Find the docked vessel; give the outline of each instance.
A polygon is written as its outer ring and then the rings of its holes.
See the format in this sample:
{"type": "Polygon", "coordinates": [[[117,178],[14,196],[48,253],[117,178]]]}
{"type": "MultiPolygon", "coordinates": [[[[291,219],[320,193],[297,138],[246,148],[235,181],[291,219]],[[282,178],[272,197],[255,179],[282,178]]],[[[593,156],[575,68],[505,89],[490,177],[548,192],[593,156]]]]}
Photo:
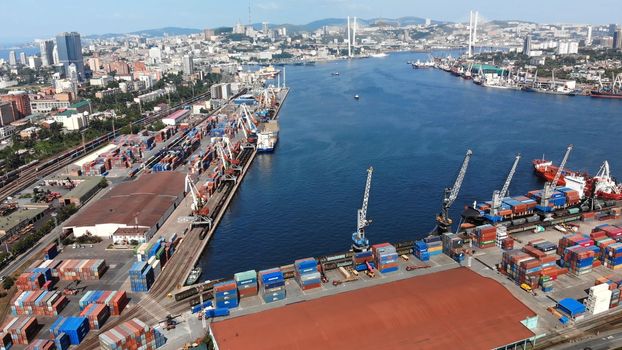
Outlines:
{"type": "Polygon", "coordinates": [[[202,273],[202,268],[200,267],[196,267],[192,269],[185,282],[185,285],[191,285],[197,282],[200,277],[202,273]]]}
{"type": "Polygon", "coordinates": [[[389,56],[385,53],[373,53],[375,54],[370,54],[370,57],[375,58],[381,58],[389,56]]]}
{"type": "Polygon", "coordinates": [[[606,90],[593,90],[590,92],[590,96],[594,98],[615,99],[622,99],[622,91],[614,92],[616,91],[606,90]]]}
{"type": "MultiPolygon", "coordinates": [[[[589,176],[588,175],[563,168],[557,182],[557,186],[565,186],[583,193],[585,189],[586,183],[589,176]]],[[[532,162],[535,174],[543,180],[548,182],[553,181],[559,168],[550,161],[543,158],[533,160],[532,162]]]]}
{"type": "Polygon", "coordinates": [[[430,60],[422,62],[423,61],[418,60],[415,62],[411,63],[413,69],[419,69],[434,68],[435,66],[435,65],[434,61],[430,60]]]}
{"type": "Polygon", "coordinates": [[[272,120],[263,125],[263,130],[257,134],[257,151],[265,153],[273,152],[275,148],[278,141],[279,126],[277,121],[272,120]]]}

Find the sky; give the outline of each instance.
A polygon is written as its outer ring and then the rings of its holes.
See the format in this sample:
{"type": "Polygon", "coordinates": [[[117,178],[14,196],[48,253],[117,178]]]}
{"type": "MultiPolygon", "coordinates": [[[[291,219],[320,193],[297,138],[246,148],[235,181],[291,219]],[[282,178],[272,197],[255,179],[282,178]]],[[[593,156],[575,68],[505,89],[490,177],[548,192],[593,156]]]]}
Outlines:
{"type": "MultiPolygon", "coordinates": [[[[84,35],[110,33],[121,33],[170,26],[192,28],[211,28],[234,25],[237,21],[248,23],[249,0],[107,0],[103,1],[61,0],[50,1],[46,0],[0,0],[3,16],[0,26],[0,43],[13,43],[26,42],[36,38],[53,37],[55,33],[63,31],[77,31],[84,35]]],[[[353,16],[362,18],[415,16],[447,21],[468,21],[468,10],[477,9],[482,17],[488,19],[516,19],[547,23],[583,23],[602,24],[622,22],[622,0],[596,0],[587,2],[580,0],[250,0],[252,12],[252,22],[303,24],[323,18],[353,16]]]]}

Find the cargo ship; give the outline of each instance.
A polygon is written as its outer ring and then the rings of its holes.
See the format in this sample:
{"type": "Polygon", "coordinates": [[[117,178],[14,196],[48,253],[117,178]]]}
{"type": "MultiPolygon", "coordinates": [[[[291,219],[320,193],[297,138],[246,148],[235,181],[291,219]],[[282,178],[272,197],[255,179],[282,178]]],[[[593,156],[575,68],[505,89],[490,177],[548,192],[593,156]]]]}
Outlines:
{"type": "Polygon", "coordinates": [[[590,96],[594,98],[613,99],[622,99],[622,91],[617,91],[617,92],[609,90],[594,90],[590,91],[590,96]]]}
{"type": "MultiPolygon", "coordinates": [[[[585,186],[586,180],[589,176],[564,168],[557,182],[557,186],[567,186],[577,190],[583,191],[585,186]]],[[[535,174],[545,181],[549,182],[553,180],[559,168],[552,163],[552,161],[543,158],[533,160],[532,162],[535,174]]]]}

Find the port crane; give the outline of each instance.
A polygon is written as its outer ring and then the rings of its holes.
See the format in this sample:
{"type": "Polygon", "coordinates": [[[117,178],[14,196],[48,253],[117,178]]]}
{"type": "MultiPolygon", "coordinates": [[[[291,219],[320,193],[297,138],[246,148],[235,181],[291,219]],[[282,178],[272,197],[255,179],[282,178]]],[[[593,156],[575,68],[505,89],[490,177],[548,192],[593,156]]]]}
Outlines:
{"type": "Polygon", "coordinates": [[[505,198],[508,192],[510,184],[516,170],[518,164],[522,155],[517,154],[514,162],[512,166],[504,184],[501,191],[497,190],[493,192],[492,200],[492,204],[490,212],[491,216],[497,217],[502,203],[503,198],[505,198]]]}
{"type": "Polygon", "coordinates": [[[542,193],[540,204],[537,208],[544,212],[549,212],[553,211],[553,208],[549,207],[550,200],[555,190],[569,156],[569,155],[573,148],[573,144],[569,144],[567,149],[558,169],[552,181],[545,183],[542,193]]]}
{"type": "Polygon", "coordinates": [[[235,166],[229,163],[228,158],[225,153],[225,152],[221,143],[219,142],[220,143],[216,143],[216,147],[217,153],[219,156],[225,168],[225,173],[224,177],[223,177],[225,181],[233,181],[233,182],[237,181],[237,177],[234,175],[235,171],[241,169],[239,166],[235,166]]]}
{"type": "Polygon", "coordinates": [[[472,155],[472,152],[469,148],[466,153],[461,167],[452,188],[445,188],[441,212],[436,216],[437,226],[437,234],[442,234],[451,231],[451,227],[453,223],[452,219],[449,216],[448,210],[457,198],[468,167],[469,162],[472,155]]]}
{"type": "Polygon", "coordinates": [[[365,229],[368,225],[372,223],[372,220],[367,218],[367,211],[370,192],[372,176],[373,172],[373,167],[369,167],[367,170],[367,177],[363,199],[363,203],[361,208],[357,212],[357,231],[352,234],[352,240],[353,242],[352,247],[353,251],[358,252],[367,251],[369,248],[369,241],[365,235],[365,229]]]}
{"type": "Polygon", "coordinates": [[[191,179],[188,173],[185,178],[185,191],[191,193],[192,201],[191,208],[194,215],[194,219],[192,222],[192,226],[202,226],[206,225],[210,227],[212,223],[212,219],[208,217],[209,213],[209,209],[206,205],[206,201],[203,197],[199,195],[199,192],[195,185],[191,179]]]}

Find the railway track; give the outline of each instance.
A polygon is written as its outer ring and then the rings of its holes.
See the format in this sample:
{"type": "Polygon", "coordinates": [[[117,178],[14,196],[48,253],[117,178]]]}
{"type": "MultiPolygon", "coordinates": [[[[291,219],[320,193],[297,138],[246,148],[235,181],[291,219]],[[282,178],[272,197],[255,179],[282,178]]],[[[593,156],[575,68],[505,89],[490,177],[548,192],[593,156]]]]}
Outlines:
{"type": "MultiPolygon", "coordinates": [[[[0,189],[0,200],[4,201],[7,197],[12,195],[17,192],[22,190],[30,185],[40,178],[47,176],[57,171],[70,164],[77,158],[83,156],[92,151],[106,144],[115,137],[117,133],[110,132],[84,144],[84,145],[77,146],[57,157],[49,158],[22,169],[15,178],[9,178],[6,174],[3,178],[4,185],[0,189]]],[[[132,125],[137,125],[143,127],[149,125],[154,122],[171,113],[178,110],[184,106],[195,102],[210,96],[210,92],[206,92],[174,106],[165,112],[159,112],[149,116],[146,116],[132,123],[132,125]]]]}

